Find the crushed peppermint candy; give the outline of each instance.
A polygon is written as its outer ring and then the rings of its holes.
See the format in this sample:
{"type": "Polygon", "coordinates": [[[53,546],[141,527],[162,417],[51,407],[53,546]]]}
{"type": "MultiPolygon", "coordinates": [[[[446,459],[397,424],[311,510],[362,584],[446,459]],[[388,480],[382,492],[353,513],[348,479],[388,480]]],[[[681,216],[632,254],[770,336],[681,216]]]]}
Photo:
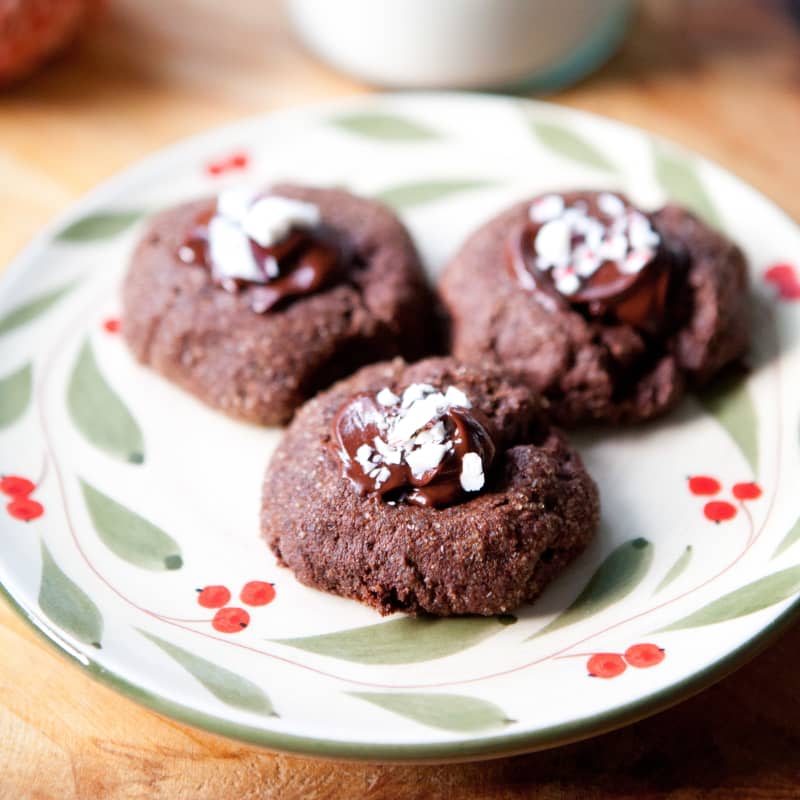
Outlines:
{"type": "Polygon", "coordinates": [[[483,462],[479,455],[473,452],[467,452],[462,459],[462,469],[460,475],[460,482],[463,489],[469,492],[478,491],[483,487],[485,480],[483,462]]]}
{"type": "Polygon", "coordinates": [[[275,195],[259,196],[258,192],[243,188],[234,188],[222,192],[218,198],[216,212],[208,224],[208,238],[209,254],[214,270],[222,280],[241,280],[264,284],[279,276],[279,266],[276,259],[268,258],[264,265],[264,272],[260,269],[252,248],[253,241],[262,248],[270,248],[285,239],[292,230],[305,230],[318,226],[321,218],[319,208],[313,204],[275,195]]]}
{"type": "Polygon", "coordinates": [[[485,486],[485,471],[494,455],[494,445],[466,394],[456,386],[449,386],[444,392],[424,383],[415,383],[406,387],[400,396],[386,386],[373,396],[363,395],[355,398],[338,413],[334,423],[336,447],[346,475],[363,490],[378,492],[404,487],[413,490],[408,498],[423,505],[447,503],[460,492],[478,492],[485,486]]]}
{"type": "MultiPolygon", "coordinates": [[[[440,418],[449,408],[456,407],[471,408],[471,404],[463,392],[452,386],[444,393],[438,391],[428,384],[412,384],[405,389],[401,399],[386,387],[376,395],[376,401],[387,409],[387,413],[372,420],[383,435],[373,438],[372,444],[361,444],[356,453],[356,459],[365,473],[374,479],[377,489],[387,479],[380,472],[380,467],[385,464],[398,465],[404,463],[409,467],[413,476],[419,478],[439,465],[446,454],[453,451],[453,443],[447,440],[445,428],[440,418]]],[[[350,460],[344,448],[341,453],[342,460],[350,460]]]]}
{"type": "Polygon", "coordinates": [[[377,401],[384,406],[392,406],[396,405],[400,402],[400,398],[387,387],[381,390],[376,396],[377,401]]]}
{"type": "Polygon", "coordinates": [[[308,229],[317,226],[321,220],[320,212],[317,206],[310,203],[273,195],[269,195],[255,201],[240,222],[243,231],[262,247],[269,248],[286,238],[292,229],[308,229]]]}
{"type": "Polygon", "coordinates": [[[546,195],[532,204],[529,214],[532,221],[536,223],[543,223],[561,216],[565,207],[563,198],[559,195],[546,195]]]}
{"type": "Polygon", "coordinates": [[[640,272],[654,257],[661,240],[648,219],[643,213],[626,205],[619,196],[603,191],[597,196],[596,206],[605,219],[593,215],[585,201],[579,200],[567,207],[560,195],[546,195],[532,204],[529,210],[530,220],[539,226],[534,241],[535,267],[541,271],[550,272],[556,289],[563,295],[572,296],[579,292],[584,282],[589,279],[606,263],[612,262],[621,273],[631,275],[640,272]]]}

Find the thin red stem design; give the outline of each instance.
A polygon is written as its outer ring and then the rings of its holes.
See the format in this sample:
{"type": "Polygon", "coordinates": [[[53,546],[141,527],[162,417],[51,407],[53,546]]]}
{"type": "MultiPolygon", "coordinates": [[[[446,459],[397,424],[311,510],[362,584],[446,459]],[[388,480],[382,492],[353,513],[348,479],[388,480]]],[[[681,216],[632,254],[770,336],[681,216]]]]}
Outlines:
{"type": "Polygon", "coordinates": [[[48,469],[48,455],[45,450],[42,457],[42,462],[38,478],[35,482],[35,485],[37,489],[41,487],[47,475],[48,469]]]}
{"type": "MultiPolygon", "coordinates": [[[[585,656],[590,654],[569,652],[576,647],[619,627],[671,605],[704,588],[732,569],[746,554],[761,536],[772,514],[780,481],[779,473],[781,454],[781,432],[779,428],[775,453],[776,479],[764,520],[756,532],[750,510],[740,502],[748,523],[748,534],[744,547],[733,560],[712,576],[671,598],[583,637],[555,651],[510,668],[466,679],[414,684],[391,684],[356,680],[311,666],[243,643],[221,638],[206,632],[188,627],[185,623],[194,624],[207,623],[211,620],[187,620],[171,617],[140,606],[117,589],[100,571],[87,555],[76,532],[71,516],[63,476],[54,451],[44,409],[45,388],[54,362],[69,339],[64,335],[46,360],[36,395],[40,422],[47,450],[50,455],[62,498],[70,535],[82,559],[101,582],[126,604],[140,612],[160,622],[224,644],[262,655],[288,665],[331,679],[354,685],[386,689],[418,689],[457,686],[494,679],[525,670],[549,660],[585,656]]],[[[774,364],[777,425],[781,425],[782,403],[780,394],[781,370],[777,357],[774,364]]],[[[91,310],[96,307],[94,302],[76,317],[66,330],[73,331],[73,325],[82,326],[91,310]]],[[[777,353],[777,336],[774,321],[770,320],[770,329],[774,339],[773,351],[777,353]]]]}
{"type": "MultiPolygon", "coordinates": [[[[575,658],[589,658],[597,654],[593,652],[578,652],[576,653],[569,653],[562,655],[553,656],[551,660],[561,660],[575,658]]],[[[618,655],[622,656],[624,653],[613,653],[614,655],[618,655]]],[[[608,651],[609,653],[612,651],[608,651]]]]}

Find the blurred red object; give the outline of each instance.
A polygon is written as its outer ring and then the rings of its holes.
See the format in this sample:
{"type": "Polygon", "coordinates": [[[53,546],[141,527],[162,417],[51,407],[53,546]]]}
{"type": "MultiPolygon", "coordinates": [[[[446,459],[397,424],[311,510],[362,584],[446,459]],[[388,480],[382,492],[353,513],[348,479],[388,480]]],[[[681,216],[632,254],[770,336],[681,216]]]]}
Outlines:
{"type": "Polygon", "coordinates": [[[81,29],[87,20],[97,12],[104,0],[0,0],[0,86],[6,85],[27,75],[48,58],[67,45],[81,29]]]}

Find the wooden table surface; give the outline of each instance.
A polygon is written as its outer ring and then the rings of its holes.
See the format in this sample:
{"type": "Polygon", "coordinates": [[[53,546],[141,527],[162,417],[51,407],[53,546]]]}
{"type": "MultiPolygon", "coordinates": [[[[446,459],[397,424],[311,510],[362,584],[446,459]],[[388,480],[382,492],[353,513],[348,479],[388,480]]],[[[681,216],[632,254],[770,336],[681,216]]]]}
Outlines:
{"type": "MultiPolygon", "coordinates": [[[[800,626],[730,678],[680,706],[620,731],[547,752],[463,766],[393,766],[326,762],[272,753],[231,742],[159,717],[93,682],[48,649],[4,603],[0,607],[0,798],[191,798],[195,800],[237,798],[489,798],[800,797],[800,626]]],[[[312,60],[290,37],[277,0],[169,0],[112,0],[109,15],[82,44],[38,76],[0,97],[0,264],[7,263],[44,222],[93,185],[157,147],[231,119],[289,105],[371,91],[312,60]]],[[[729,167],[800,219],[800,16],[779,0],[653,0],[645,2],[622,52],[592,78],[553,98],[568,105],[594,111],[670,136],[729,167]]]]}

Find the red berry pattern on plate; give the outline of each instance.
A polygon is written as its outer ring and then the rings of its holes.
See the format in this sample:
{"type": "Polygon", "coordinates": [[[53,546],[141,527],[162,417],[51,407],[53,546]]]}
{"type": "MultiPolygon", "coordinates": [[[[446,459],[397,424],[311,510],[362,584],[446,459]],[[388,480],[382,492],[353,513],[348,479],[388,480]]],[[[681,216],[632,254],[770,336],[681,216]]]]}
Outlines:
{"type": "Polygon", "coordinates": [[[707,476],[691,476],[689,479],[689,489],[692,494],[700,496],[709,496],[717,494],[721,489],[721,484],[717,479],[707,476]]]}
{"type": "Polygon", "coordinates": [[[26,497],[34,491],[36,487],[34,483],[27,478],[11,475],[0,478],[0,491],[8,496],[15,498],[20,497],[26,497]]]}
{"type": "Polygon", "coordinates": [[[15,519],[26,522],[31,521],[43,515],[44,509],[42,504],[30,496],[37,488],[35,483],[25,477],[14,475],[8,475],[0,477],[0,492],[11,498],[10,502],[6,506],[7,513],[15,519]]]}
{"type": "Polygon", "coordinates": [[[252,606],[263,606],[268,604],[274,600],[276,595],[275,589],[273,584],[262,581],[250,581],[243,586],[240,595],[240,599],[244,604],[252,606]]]}
{"type": "Polygon", "coordinates": [[[119,332],[121,327],[121,321],[117,318],[106,318],[103,323],[103,327],[106,332],[110,334],[115,334],[119,332]]]}
{"type": "Polygon", "coordinates": [[[250,158],[248,154],[244,152],[235,152],[226,157],[212,161],[206,164],[205,170],[208,175],[213,177],[217,177],[232,171],[241,171],[247,169],[250,162],[250,158]]]}
{"type": "Polygon", "coordinates": [[[753,500],[758,499],[762,494],[762,490],[758,484],[754,482],[742,482],[734,485],[732,489],[733,494],[739,501],[753,500]]]}
{"type": "MultiPolygon", "coordinates": [[[[737,508],[730,500],[719,499],[706,502],[703,507],[703,514],[708,520],[717,524],[734,519],[738,512],[737,508]]],[[[717,496],[722,490],[722,485],[719,480],[711,476],[702,475],[688,477],[688,487],[691,494],[701,497],[717,496]]],[[[761,488],[757,483],[749,481],[735,483],[731,488],[731,494],[742,506],[745,501],[757,500],[763,493],[761,488]]]]}
{"type": "Polygon", "coordinates": [[[244,609],[233,607],[226,607],[220,609],[215,615],[212,621],[213,628],[222,633],[237,633],[244,629],[249,625],[250,619],[249,613],[244,609]]]}
{"type": "Polygon", "coordinates": [[[25,497],[18,497],[7,504],[6,508],[8,512],[13,518],[26,522],[28,522],[41,516],[44,512],[44,507],[37,501],[27,496],[25,497]]]}
{"type": "Polygon", "coordinates": [[[625,651],[624,656],[625,661],[631,666],[637,668],[648,668],[656,665],[665,659],[665,650],[652,643],[639,643],[631,646],[625,651]]]}
{"type": "Polygon", "coordinates": [[[798,276],[796,268],[791,264],[785,263],[778,263],[765,270],[763,277],[766,282],[774,286],[780,299],[793,301],[800,300],[800,279],[798,276]]]}
{"type": "Polygon", "coordinates": [[[664,649],[653,643],[637,643],[627,648],[624,653],[603,652],[591,655],[586,663],[589,676],[607,679],[615,678],[623,673],[628,666],[639,669],[649,668],[657,665],[663,661],[666,655],[664,649]]]}
{"type": "Polygon", "coordinates": [[[225,586],[217,585],[210,585],[198,591],[198,603],[203,607],[212,609],[221,608],[229,602],[231,598],[231,593],[225,586]]]}
{"type": "MultiPolygon", "coordinates": [[[[218,609],[211,622],[214,629],[222,633],[238,633],[250,624],[250,614],[246,609],[229,606],[232,596],[231,591],[223,584],[213,584],[197,590],[197,601],[200,606],[210,609],[218,609]]],[[[242,603],[252,607],[266,606],[276,598],[276,591],[273,583],[259,580],[254,580],[246,583],[241,588],[239,596],[242,603]]]]}
{"type": "Polygon", "coordinates": [[[588,674],[593,677],[608,679],[614,678],[623,673],[626,669],[626,664],[621,655],[614,653],[599,653],[591,656],[587,663],[588,674]]]}
{"type": "Polygon", "coordinates": [[[737,513],[736,507],[728,501],[710,501],[704,505],[703,512],[707,519],[717,524],[721,522],[733,519],[737,513]]]}

